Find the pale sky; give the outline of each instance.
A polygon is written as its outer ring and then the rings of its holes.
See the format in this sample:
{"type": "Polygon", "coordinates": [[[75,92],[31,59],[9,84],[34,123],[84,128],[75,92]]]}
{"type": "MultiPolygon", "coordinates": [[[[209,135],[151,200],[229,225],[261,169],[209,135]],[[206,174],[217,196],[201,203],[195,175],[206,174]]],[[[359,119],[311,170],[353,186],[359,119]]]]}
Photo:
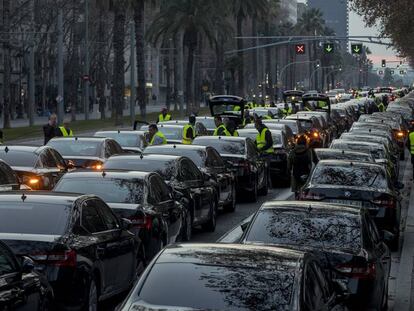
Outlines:
{"type": "MultiPolygon", "coordinates": [[[[371,28],[366,27],[362,17],[357,14],[351,10],[349,18],[350,36],[366,35],[369,36],[379,36],[377,27],[371,28]]],[[[399,60],[395,52],[392,48],[389,49],[385,46],[374,44],[370,44],[364,43],[364,45],[367,45],[370,49],[373,54],[368,57],[374,62],[374,66],[379,67],[381,66],[381,60],[385,59],[389,61],[395,60],[399,60]]],[[[298,2],[306,3],[306,0],[298,0],[298,2]]],[[[327,0],[325,1],[331,1],[327,0]]]]}

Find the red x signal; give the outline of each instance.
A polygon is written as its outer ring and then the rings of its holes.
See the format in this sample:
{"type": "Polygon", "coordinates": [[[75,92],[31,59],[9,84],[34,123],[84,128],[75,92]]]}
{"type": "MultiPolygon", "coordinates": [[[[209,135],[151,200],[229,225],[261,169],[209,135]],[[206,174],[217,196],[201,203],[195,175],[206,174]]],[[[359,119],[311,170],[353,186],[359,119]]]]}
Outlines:
{"type": "Polygon", "coordinates": [[[306,51],[305,46],[306,48],[305,44],[299,44],[295,45],[295,48],[296,54],[301,55],[305,54],[306,51]]]}

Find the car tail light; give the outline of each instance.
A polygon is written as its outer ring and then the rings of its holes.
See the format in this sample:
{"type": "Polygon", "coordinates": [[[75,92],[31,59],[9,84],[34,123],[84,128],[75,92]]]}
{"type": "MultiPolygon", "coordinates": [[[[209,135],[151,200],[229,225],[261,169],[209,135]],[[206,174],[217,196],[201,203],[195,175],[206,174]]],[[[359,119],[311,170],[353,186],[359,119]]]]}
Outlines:
{"type": "Polygon", "coordinates": [[[138,228],[142,228],[148,230],[150,230],[152,227],[152,218],[149,216],[131,216],[133,217],[129,217],[129,219],[131,222],[133,227],[138,228]]]}
{"type": "Polygon", "coordinates": [[[24,175],[22,178],[22,183],[26,185],[35,190],[41,188],[41,184],[42,180],[41,177],[37,176],[24,175]]]}
{"type": "Polygon", "coordinates": [[[103,166],[103,163],[101,162],[94,162],[90,164],[87,167],[87,168],[95,170],[101,170],[103,166]]]}
{"type": "Polygon", "coordinates": [[[320,136],[319,132],[318,131],[314,131],[312,134],[312,137],[315,138],[319,138],[320,136]]]}
{"type": "Polygon", "coordinates": [[[371,203],[377,205],[382,206],[386,208],[396,208],[396,204],[395,200],[391,199],[378,199],[376,200],[372,200],[371,203]]]}
{"type": "Polygon", "coordinates": [[[43,264],[55,266],[68,267],[76,267],[76,261],[77,263],[76,256],[76,251],[72,250],[67,250],[69,251],[63,251],[55,252],[44,254],[34,254],[30,256],[32,259],[38,263],[43,264]]]}
{"type": "Polygon", "coordinates": [[[376,276],[376,267],[374,263],[369,263],[365,266],[357,266],[350,264],[340,265],[335,268],[338,271],[350,277],[360,279],[374,279],[376,276]]]}
{"type": "Polygon", "coordinates": [[[299,200],[305,201],[303,200],[319,201],[324,199],[325,197],[322,195],[310,193],[300,193],[299,196],[299,200]]]}
{"type": "Polygon", "coordinates": [[[403,131],[398,131],[396,134],[397,138],[401,138],[399,139],[404,138],[405,134],[403,131]]]}

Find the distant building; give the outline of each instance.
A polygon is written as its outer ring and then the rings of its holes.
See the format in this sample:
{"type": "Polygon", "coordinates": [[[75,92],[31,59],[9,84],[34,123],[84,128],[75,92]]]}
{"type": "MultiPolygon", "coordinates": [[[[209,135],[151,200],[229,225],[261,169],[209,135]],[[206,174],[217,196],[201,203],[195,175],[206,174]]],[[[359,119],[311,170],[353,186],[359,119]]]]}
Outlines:
{"type": "Polygon", "coordinates": [[[306,11],[307,9],[307,5],[304,3],[297,3],[297,19],[299,20],[306,11]]]}
{"type": "Polygon", "coordinates": [[[297,23],[298,17],[297,4],[298,6],[297,0],[281,0],[280,2],[280,6],[282,11],[285,18],[282,22],[288,22],[294,25],[297,23]]]}
{"type": "MultiPolygon", "coordinates": [[[[344,36],[344,37],[349,35],[349,15],[348,0],[308,0],[307,3],[309,8],[315,8],[320,9],[326,22],[326,26],[334,30],[337,36],[344,36]]],[[[343,49],[346,49],[348,45],[348,41],[342,41],[341,45],[343,49]]]]}

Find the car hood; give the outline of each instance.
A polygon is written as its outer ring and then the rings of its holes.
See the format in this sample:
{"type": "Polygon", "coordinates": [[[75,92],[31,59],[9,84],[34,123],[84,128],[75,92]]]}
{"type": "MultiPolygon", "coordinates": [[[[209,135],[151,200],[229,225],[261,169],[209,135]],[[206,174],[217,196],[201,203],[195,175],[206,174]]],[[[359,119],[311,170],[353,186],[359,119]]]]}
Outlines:
{"type": "Polygon", "coordinates": [[[198,309],[186,307],[170,306],[163,306],[165,305],[160,306],[147,303],[143,300],[139,300],[131,304],[130,308],[127,310],[147,311],[147,310],[154,311],[200,311],[203,309],[198,309]]]}

